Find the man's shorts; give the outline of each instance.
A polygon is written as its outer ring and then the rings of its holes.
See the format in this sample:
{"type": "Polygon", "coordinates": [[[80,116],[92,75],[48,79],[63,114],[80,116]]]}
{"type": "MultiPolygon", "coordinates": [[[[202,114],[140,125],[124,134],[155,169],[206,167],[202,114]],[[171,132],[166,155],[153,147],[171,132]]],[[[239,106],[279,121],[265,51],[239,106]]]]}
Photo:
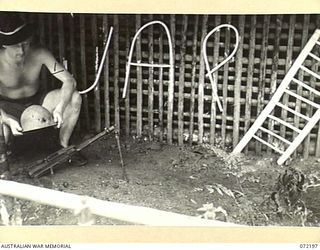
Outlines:
{"type": "Polygon", "coordinates": [[[46,94],[44,91],[38,91],[36,94],[30,97],[15,99],[8,98],[0,95],[0,109],[4,110],[7,114],[11,115],[17,119],[19,121],[22,114],[24,110],[28,107],[32,105],[41,105],[43,101],[46,94]]]}

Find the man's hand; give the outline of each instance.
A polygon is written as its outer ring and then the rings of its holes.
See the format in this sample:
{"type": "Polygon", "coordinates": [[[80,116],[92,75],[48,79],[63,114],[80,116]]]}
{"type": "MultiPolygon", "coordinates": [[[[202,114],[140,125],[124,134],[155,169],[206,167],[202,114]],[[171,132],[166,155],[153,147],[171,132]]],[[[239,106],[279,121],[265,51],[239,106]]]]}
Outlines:
{"type": "Polygon", "coordinates": [[[19,123],[13,116],[9,115],[4,112],[2,112],[2,117],[3,123],[10,127],[11,130],[13,135],[15,136],[20,135],[22,135],[22,132],[23,130],[19,123]]]}
{"type": "Polygon", "coordinates": [[[63,123],[62,112],[57,109],[56,108],[53,112],[53,119],[56,124],[57,122],[57,128],[60,128],[63,123]]]}

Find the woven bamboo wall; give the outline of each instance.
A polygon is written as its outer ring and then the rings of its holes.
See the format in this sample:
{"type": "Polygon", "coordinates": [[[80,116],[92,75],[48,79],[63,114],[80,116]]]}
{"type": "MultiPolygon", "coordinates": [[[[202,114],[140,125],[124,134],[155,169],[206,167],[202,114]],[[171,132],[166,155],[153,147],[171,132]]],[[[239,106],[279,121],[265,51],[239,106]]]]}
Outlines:
{"type": "MultiPolygon", "coordinates": [[[[225,148],[233,148],[239,141],[268,101],[308,39],[320,24],[320,15],[260,15],[234,16],[220,15],[126,15],[52,14],[28,15],[28,18],[39,21],[39,41],[49,47],[60,61],[64,59],[68,60],[68,67],[78,82],[78,89],[84,89],[94,81],[96,72],[95,61],[100,60],[103,50],[103,41],[106,37],[110,26],[115,27],[112,40],[99,88],[82,97],[84,101],[78,129],[92,129],[99,131],[102,127],[114,124],[121,127],[124,133],[150,137],[165,141],[169,138],[181,145],[185,143],[201,143],[206,142],[225,148]],[[172,135],[167,133],[167,121],[169,109],[168,98],[169,70],[133,67],[130,74],[130,91],[127,99],[121,100],[124,83],[126,61],[131,41],[136,31],[144,24],[153,20],[159,20],[164,22],[170,30],[174,47],[175,61],[175,79],[172,127],[173,131],[172,135]],[[216,26],[224,23],[230,23],[238,29],[241,39],[236,56],[216,73],[218,80],[218,93],[225,108],[223,114],[218,111],[212,99],[212,93],[209,79],[205,77],[205,67],[201,50],[201,44],[206,34],[216,26]],[[95,58],[98,51],[99,58],[95,58]]],[[[168,41],[163,30],[158,24],[143,31],[141,36],[137,41],[133,60],[157,63],[169,63],[168,41]]],[[[211,66],[221,61],[234,47],[235,35],[229,30],[223,30],[209,40],[207,49],[211,66]]],[[[299,150],[306,157],[310,155],[320,156],[320,130],[318,125],[308,137],[299,150]]],[[[250,147],[258,153],[267,150],[259,143],[251,143],[250,147]]],[[[291,132],[280,126],[274,126],[283,135],[290,136],[291,132]]],[[[297,109],[301,108],[301,103],[287,99],[288,104],[297,109]]],[[[299,127],[299,121],[294,121],[285,111],[282,116],[299,127]]],[[[44,75],[49,87],[55,84],[52,80],[44,75]]]]}

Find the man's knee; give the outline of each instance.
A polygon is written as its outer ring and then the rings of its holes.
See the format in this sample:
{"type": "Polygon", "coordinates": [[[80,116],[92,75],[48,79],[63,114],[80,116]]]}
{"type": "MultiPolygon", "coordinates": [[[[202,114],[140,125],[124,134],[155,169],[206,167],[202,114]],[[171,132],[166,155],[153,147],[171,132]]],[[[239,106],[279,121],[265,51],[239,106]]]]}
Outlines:
{"type": "Polygon", "coordinates": [[[73,109],[80,110],[82,102],[82,100],[81,96],[78,91],[75,91],[73,94],[71,99],[71,103],[70,103],[73,109]]]}

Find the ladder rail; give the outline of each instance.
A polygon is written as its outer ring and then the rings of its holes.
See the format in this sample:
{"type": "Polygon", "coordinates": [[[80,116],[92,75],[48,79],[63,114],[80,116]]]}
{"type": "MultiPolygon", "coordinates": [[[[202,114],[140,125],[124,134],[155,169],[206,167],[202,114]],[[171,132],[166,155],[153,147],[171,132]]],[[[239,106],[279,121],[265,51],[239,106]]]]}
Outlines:
{"type": "Polygon", "coordinates": [[[289,145],[291,144],[291,142],[277,134],[272,131],[269,130],[263,127],[258,128],[263,131],[275,137],[289,145]]]}
{"type": "Polygon", "coordinates": [[[317,29],[308,41],[295,61],[282,81],[277,90],[269,102],[266,106],[262,111],[248,131],[234,149],[232,153],[240,153],[248,143],[258,129],[262,125],[266,118],[272,111],[283,95],[284,90],[285,90],[300,67],[304,60],[305,60],[309,53],[317,42],[320,36],[320,29],[317,29]]]}
{"type": "Polygon", "coordinates": [[[255,135],[252,137],[254,138],[262,143],[267,146],[271,148],[277,152],[281,154],[282,154],[285,152],[281,150],[267,142],[259,137],[255,135]]]}
{"type": "Polygon", "coordinates": [[[280,123],[293,130],[297,132],[298,133],[302,132],[301,131],[300,129],[295,127],[289,123],[280,119],[281,118],[276,117],[272,115],[270,115],[266,116],[280,123]]]}
{"type": "Polygon", "coordinates": [[[319,96],[320,96],[320,92],[313,88],[301,81],[295,78],[291,79],[296,83],[300,85],[306,89],[310,91],[319,96]]]}
{"type": "Polygon", "coordinates": [[[310,121],[310,117],[308,117],[298,112],[293,109],[290,109],[292,108],[285,106],[287,105],[283,105],[282,103],[277,103],[276,105],[292,113],[297,116],[299,116],[299,117],[304,119],[305,120],[310,121]]]}
{"type": "Polygon", "coordinates": [[[278,159],[277,163],[278,165],[282,165],[286,160],[286,159],[290,157],[290,156],[298,146],[305,138],[312,129],[320,119],[320,109],[318,109],[311,119],[306,125],[302,131],[298,135],[292,143],[287,149],[282,156],[278,159]]]}
{"type": "Polygon", "coordinates": [[[304,102],[316,108],[320,108],[320,105],[316,104],[316,103],[309,100],[305,98],[304,97],[297,94],[290,90],[286,89],[284,92],[304,102]]]}

